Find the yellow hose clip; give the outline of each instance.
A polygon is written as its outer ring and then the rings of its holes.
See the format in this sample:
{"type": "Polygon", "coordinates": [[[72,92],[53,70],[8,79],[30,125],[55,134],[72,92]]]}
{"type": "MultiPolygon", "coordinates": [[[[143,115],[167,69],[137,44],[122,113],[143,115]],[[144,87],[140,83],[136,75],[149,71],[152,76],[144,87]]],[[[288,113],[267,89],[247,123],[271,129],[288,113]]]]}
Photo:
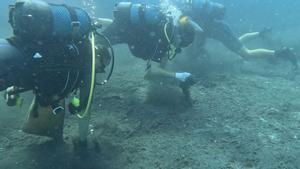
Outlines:
{"type": "Polygon", "coordinates": [[[24,99],[22,97],[18,96],[16,99],[16,106],[21,108],[23,105],[24,99]]]}

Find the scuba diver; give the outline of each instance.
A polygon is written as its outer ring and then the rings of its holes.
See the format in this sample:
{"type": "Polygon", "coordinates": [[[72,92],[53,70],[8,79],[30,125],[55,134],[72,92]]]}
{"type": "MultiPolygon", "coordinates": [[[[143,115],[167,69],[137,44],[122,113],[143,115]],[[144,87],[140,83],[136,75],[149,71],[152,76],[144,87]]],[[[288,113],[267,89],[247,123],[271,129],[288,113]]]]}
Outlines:
{"type": "Polygon", "coordinates": [[[263,31],[259,32],[248,33],[240,37],[241,38],[236,37],[230,28],[227,23],[224,22],[225,8],[222,4],[214,2],[207,0],[176,0],[176,3],[179,9],[182,10],[183,14],[188,16],[200,26],[204,30],[199,41],[197,49],[199,49],[199,44],[203,46],[206,38],[211,38],[222,42],[224,46],[240,56],[245,59],[258,58],[282,58],[290,61],[296,71],[298,67],[297,58],[290,48],[284,47],[278,50],[260,49],[248,49],[243,43],[252,39],[259,37],[264,37],[265,34],[271,31],[270,29],[264,29],[263,31]]]}
{"type": "Polygon", "coordinates": [[[179,72],[175,73],[164,70],[168,61],[173,59],[176,55],[180,53],[182,49],[188,46],[194,41],[195,29],[190,23],[186,16],[182,16],[174,17],[170,14],[164,11],[158,6],[127,2],[120,2],[115,5],[114,16],[114,20],[109,23],[106,19],[98,18],[98,22],[102,24],[107,28],[101,33],[109,39],[112,45],[119,44],[127,44],[132,54],[137,57],[147,61],[146,73],[145,78],[152,80],[158,80],[160,83],[162,79],[167,80],[165,79],[175,80],[179,85],[183,91],[184,95],[189,98],[188,88],[193,84],[192,75],[187,72],[179,72]]]}
{"type": "Polygon", "coordinates": [[[94,26],[90,17],[85,11],[79,8],[63,5],[49,4],[40,0],[21,0],[10,6],[9,18],[9,22],[12,26],[14,35],[10,38],[0,40],[0,90],[5,92],[5,98],[7,105],[12,106],[21,104],[20,92],[33,91],[34,98],[29,110],[29,114],[26,122],[22,130],[27,133],[43,136],[47,136],[62,141],[63,137],[63,129],[65,112],[66,108],[65,101],[68,96],[73,96],[68,107],[69,111],[79,117],[79,137],[81,142],[85,143],[87,138],[90,116],[90,109],[95,86],[96,62],[96,56],[102,54],[96,51],[95,43],[94,26]]]}

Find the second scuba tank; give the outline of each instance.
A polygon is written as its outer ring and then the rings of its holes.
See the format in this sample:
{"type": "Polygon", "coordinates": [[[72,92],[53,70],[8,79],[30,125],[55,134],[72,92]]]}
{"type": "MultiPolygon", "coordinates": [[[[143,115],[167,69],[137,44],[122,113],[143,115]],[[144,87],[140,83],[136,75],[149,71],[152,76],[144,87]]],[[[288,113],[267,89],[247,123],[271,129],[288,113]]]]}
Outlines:
{"type": "Polygon", "coordinates": [[[49,4],[43,1],[37,0],[21,0],[16,2],[16,4],[10,6],[10,10],[9,21],[13,28],[15,35],[30,40],[39,40],[61,38],[61,39],[73,37],[80,38],[88,34],[91,30],[91,20],[88,14],[83,10],[79,8],[72,7],[65,5],[59,5],[49,4]]]}
{"type": "Polygon", "coordinates": [[[159,7],[142,4],[134,4],[130,2],[121,2],[117,4],[116,5],[114,15],[117,20],[124,22],[128,22],[134,25],[139,25],[143,24],[149,26],[159,24],[164,18],[162,11],[158,8],[159,7]]]}

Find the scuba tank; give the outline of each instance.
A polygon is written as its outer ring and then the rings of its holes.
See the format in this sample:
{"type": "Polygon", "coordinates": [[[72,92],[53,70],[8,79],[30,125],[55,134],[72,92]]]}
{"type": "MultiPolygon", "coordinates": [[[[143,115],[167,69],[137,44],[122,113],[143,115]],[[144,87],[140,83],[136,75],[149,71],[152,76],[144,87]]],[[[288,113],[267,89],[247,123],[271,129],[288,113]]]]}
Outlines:
{"type": "Polygon", "coordinates": [[[21,0],[10,6],[9,21],[13,29],[15,35],[27,40],[59,39],[74,38],[82,38],[90,33],[92,28],[91,20],[88,14],[83,10],[79,8],[72,7],[65,5],[61,5],[49,4],[43,1],[37,0],[21,0]]]}
{"type": "Polygon", "coordinates": [[[130,23],[134,25],[142,25],[151,26],[156,25],[160,23],[164,20],[164,15],[161,10],[157,7],[143,4],[134,4],[130,2],[121,2],[117,4],[116,5],[114,12],[114,16],[117,20],[121,22],[130,23]]]}

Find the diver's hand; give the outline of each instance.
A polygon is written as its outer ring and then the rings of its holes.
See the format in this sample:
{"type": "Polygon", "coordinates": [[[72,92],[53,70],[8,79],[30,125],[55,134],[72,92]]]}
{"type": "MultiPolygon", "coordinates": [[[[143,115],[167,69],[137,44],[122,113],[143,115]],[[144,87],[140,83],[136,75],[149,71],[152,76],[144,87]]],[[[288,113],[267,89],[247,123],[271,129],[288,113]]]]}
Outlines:
{"type": "Polygon", "coordinates": [[[175,74],[175,78],[182,82],[185,82],[188,78],[192,76],[192,74],[187,72],[183,72],[181,73],[177,73],[175,74]]]}

